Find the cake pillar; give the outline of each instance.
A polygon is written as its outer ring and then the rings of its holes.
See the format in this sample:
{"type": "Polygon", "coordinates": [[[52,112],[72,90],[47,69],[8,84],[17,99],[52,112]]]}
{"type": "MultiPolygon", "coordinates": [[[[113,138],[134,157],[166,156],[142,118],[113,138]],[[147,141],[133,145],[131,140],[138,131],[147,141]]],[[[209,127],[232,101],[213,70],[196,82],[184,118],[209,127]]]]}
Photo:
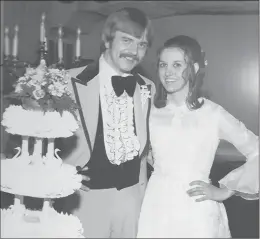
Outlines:
{"type": "Polygon", "coordinates": [[[22,136],[22,156],[29,156],[28,147],[28,143],[29,137],[27,136],[22,136]]]}
{"type": "Polygon", "coordinates": [[[14,201],[14,206],[18,206],[23,205],[24,197],[24,196],[19,195],[15,194],[14,201]]]}
{"type": "Polygon", "coordinates": [[[52,210],[54,211],[54,209],[52,209],[52,200],[48,198],[44,198],[42,212],[40,215],[40,219],[42,223],[43,222],[47,220],[48,220],[49,217],[52,210]]]}
{"type": "Polygon", "coordinates": [[[44,198],[43,207],[43,211],[47,209],[52,208],[52,200],[48,198],[44,198]]]}
{"type": "Polygon", "coordinates": [[[34,150],[33,155],[36,156],[42,156],[42,138],[35,138],[34,150]]]}
{"type": "Polygon", "coordinates": [[[54,154],[54,138],[50,138],[48,139],[47,152],[47,157],[49,158],[53,158],[54,154]]]}
{"type": "Polygon", "coordinates": [[[52,200],[48,198],[44,198],[42,212],[41,218],[44,219],[48,218],[48,216],[50,212],[50,211],[52,208],[52,200]]]}

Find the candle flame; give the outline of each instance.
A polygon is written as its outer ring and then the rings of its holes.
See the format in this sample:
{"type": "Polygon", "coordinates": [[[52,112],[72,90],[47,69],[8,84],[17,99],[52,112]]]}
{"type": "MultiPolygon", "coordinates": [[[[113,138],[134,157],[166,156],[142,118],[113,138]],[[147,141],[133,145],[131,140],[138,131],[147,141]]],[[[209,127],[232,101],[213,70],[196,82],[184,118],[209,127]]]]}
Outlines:
{"type": "Polygon", "coordinates": [[[77,34],[80,35],[81,33],[81,29],[79,27],[77,30],[77,34]]]}
{"type": "Polygon", "coordinates": [[[43,13],[42,16],[42,22],[44,22],[46,17],[45,13],[43,13]]]}
{"type": "Polygon", "coordinates": [[[59,27],[58,33],[61,38],[63,32],[62,31],[62,27],[59,27]]]}
{"type": "Polygon", "coordinates": [[[18,24],[17,26],[16,24],[14,29],[16,33],[17,31],[18,33],[19,29],[18,24]]]}
{"type": "Polygon", "coordinates": [[[7,27],[5,27],[5,32],[4,30],[5,34],[7,34],[9,33],[9,28],[7,27]]]}

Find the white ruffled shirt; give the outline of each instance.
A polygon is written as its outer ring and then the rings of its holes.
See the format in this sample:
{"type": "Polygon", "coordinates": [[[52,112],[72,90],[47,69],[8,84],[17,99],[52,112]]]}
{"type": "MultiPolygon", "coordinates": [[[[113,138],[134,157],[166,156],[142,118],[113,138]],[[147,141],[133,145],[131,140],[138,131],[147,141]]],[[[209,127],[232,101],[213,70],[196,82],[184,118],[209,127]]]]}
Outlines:
{"type": "MultiPolygon", "coordinates": [[[[103,56],[100,57],[99,64],[100,94],[101,109],[102,111],[103,122],[104,142],[107,156],[111,163],[114,164],[119,165],[124,162],[131,160],[137,155],[140,149],[140,144],[137,137],[134,132],[134,117],[133,110],[134,106],[133,102],[133,98],[128,96],[129,95],[125,92],[119,97],[117,97],[114,91],[111,81],[111,77],[118,74],[106,61],[103,56]]],[[[122,76],[124,77],[130,74],[124,74],[122,76]]]]}

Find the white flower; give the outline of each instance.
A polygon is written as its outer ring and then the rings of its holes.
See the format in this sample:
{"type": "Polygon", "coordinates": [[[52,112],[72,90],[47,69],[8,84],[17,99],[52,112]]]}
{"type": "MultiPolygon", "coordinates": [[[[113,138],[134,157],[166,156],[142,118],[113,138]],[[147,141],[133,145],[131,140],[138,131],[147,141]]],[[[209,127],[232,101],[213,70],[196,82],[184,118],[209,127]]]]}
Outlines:
{"type": "Polygon", "coordinates": [[[27,83],[30,83],[30,85],[35,86],[41,85],[39,83],[39,77],[38,79],[37,75],[33,76],[32,79],[27,83]]]}
{"type": "Polygon", "coordinates": [[[49,73],[53,74],[57,75],[55,74],[60,74],[60,70],[58,69],[51,68],[50,70],[49,68],[49,73]]]}
{"type": "Polygon", "coordinates": [[[47,84],[47,81],[45,80],[43,81],[42,81],[41,85],[43,86],[47,84]]]}
{"type": "Polygon", "coordinates": [[[150,92],[147,87],[147,85],[141,85],[141,99],[142,107],[144,106],[148,98],[151,98],[151,96],[150,92]]]}
{"type": "Polygon", "coordinates": [[[48,91],[49,91],[51,95],[60,97],[67,92],[66,91],[67,86],[58,82],[54,82],[54,83],[48,86],[48,91]]]}
{"type": "Polygon", "coordinates": [[[51,95],[61,97],[62,95],[61,91],[60,93],[56,88],[50,92],[51,95]]]}
{"type": "MultiPolygon", "coordinates": [[[[41,61],[41,64],[36,68],[32,68],[30,67],[26,68],[26,72],[25,75],[19,78],[15,88],[15,92],[19,94],[23,92],[23,86],[27,86],[27,87],[31,88],[32,92],[30,96],[36,99],[36,100],[41,99],[47,94],[58,97],[62,97],[64,95],[71,96],[71,92],[69,91],[68,84],[68,80],[70,77],[66,70],[52,69],[46,67],[45,61],[41,61]]],[[[68,110],[70,107],[68,104],[68,110]]]]}
{"type": "Polygon", "coordinates": [[[64,90],[67,95],[71,95],[71,93],[68,87],[66,86],[64,89],[64,90]]]}
{"type": "Polygon", "coordinates": [[[58,92],[58,90],[57,92],[55,89],[51,91],[50,90],[50,94],[54,96],[57,96],[58,92]]]}
{"type": "Polygon", "coordinates": [[[32,86],[36,86],[34,83],[34,81],[33,83],[31,79],[28,83],[27,81],[27,86],[31,87],[32,86]]]}
{"type": "Polygon", "coordinates": [[[70,77],[67,73],[65,73],[63,81],[65,84],[68,84],[70,77]]]}
{"type": "Polygon", "coordinates": [[[52,84],[48,86],[48,89],[49,91],[53,91],[55,87],[54,86],[53,84],[52,84]]]}
{"type": "Polygon", "coordinates": [[[60,97],[64,94],[60,92],[57,92],[57,96],[60,97]]]}
{"type": "Polygon", "coordinates": [[[23,76],[19,78],[18,81],[18,82],[25,83],[27,80],[27,78],[23,76]]]}
{"type": "Polygon", "coordinates": [[[30,67],[28,67],[27,69],[26,67],[26,71],[25,75],[31,75],[35,74],[35,69],[34,69],[30,67]]]}
{"type": "Polygon", "coordinates": [[[33,91],[33,95],[36,100],[43,98],[45,96],[45,92],[41,89],[37,89],[33,91]]]}
{"type": "Polygon", "coordinates": [[[55,82],[54,84],[55,88],[56,88],[60,91],[64,92],[66,87],[67,86],[59,82],[55,82]]]}
{"type": "Polygon", "coordinates": [[[23,84],[18,83],[15,88],[15,92],[18,93],[22,92],[22,88],[21,85],[23,84]]]}

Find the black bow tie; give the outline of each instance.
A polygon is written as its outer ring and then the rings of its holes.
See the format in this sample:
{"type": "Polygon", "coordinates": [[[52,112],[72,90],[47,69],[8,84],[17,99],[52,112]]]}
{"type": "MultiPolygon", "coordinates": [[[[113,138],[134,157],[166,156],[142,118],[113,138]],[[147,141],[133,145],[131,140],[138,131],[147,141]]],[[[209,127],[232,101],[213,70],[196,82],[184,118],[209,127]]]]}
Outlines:
{"type": "Polygon", "coordinates": [[[124,91],[125,90],[130,97],[133,97],[136,85],[137,80],[136,80],[135,76],[129,76],[125,77],[119,76],[112,76],[112,85],[114,89],[115,93],[118,97],[122,95],[124,91]]]}

